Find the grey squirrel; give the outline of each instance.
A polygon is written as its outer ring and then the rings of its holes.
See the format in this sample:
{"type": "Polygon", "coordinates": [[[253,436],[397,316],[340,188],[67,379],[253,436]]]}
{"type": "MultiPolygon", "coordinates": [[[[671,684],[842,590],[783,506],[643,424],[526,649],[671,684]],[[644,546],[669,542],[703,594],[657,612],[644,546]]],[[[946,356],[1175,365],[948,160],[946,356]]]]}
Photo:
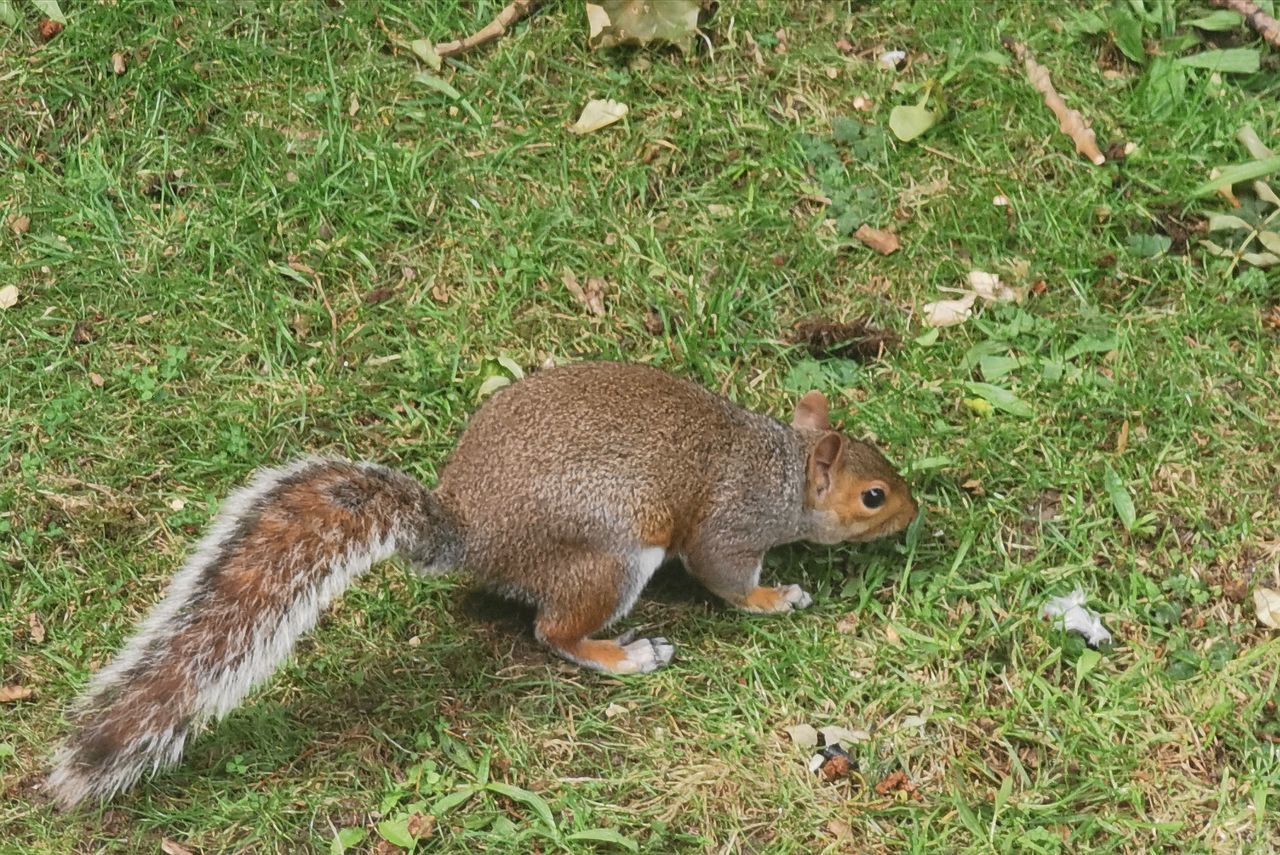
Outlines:
{"type": "Polygon", "coordinates": [[[540,371],[496,393],[472,416],[432,490],[405,474],[375,464],[311,458],[259,473],[225,501],[212,526],[122,651],[94,677],[72,716],[72,732],[56,754],[47,785],[59,807],[70,808],[86,799],[104,800],[133,785],[146,770],[177,764],[193,727],[229,713],[279,666],[333,598],[375,563],[398,554],[422,574],[466,568],[483,587],[534,606],[536,638],[560,656],[585,667],[620,674],[654,671],[671,660],[674,648],[665,638],[603,640],[591,637],[627,613],[660,564],[674,556],[713,593],[748,613],[776,613],[809,606],[812,598],[798,586],[760,587],[761,560],[771,547],[803,539],[826,544],[869,540],[903,530],[919,510],[906,484],[877,450],[830,428],[826,398],[816,390],[800,398],[790,425],[740,407],[702,387],[652,367],[606,362],[585,362],[540,371]]]}

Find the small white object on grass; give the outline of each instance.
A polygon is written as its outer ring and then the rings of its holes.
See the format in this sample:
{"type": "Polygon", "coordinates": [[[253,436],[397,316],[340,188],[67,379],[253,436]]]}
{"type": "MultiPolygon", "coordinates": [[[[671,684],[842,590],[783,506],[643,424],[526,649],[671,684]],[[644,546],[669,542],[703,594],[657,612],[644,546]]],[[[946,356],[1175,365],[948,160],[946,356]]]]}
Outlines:
{"type": "Polygon", "coordinates": [[[900,64],[906,60],[907,55],[905,51],[901,50],[890,50],[883,53],[879,56],[878,61],[884,66],[890,69],[896,69],[900,64]]]}
{"type": "Polygon", "coordinates": [[[1103,626],[1100,615],[1084,606],[1086,598],[1082,589],[1078,587],[1067,596],[1051,598],[1043,607],[1043,616],[1047,619],[1060,617],[1062,626],[1066,629],[1083,635],[1091,647],[1110,642],[1112,637],[1109,631],[1103,626]]]}

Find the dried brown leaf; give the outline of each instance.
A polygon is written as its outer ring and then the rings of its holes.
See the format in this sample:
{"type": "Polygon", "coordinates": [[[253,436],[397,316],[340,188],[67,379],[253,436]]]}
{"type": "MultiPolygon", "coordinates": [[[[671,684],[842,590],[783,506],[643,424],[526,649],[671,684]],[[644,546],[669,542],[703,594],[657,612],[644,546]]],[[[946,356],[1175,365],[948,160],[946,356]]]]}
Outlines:
{"type": "Polygon", "coordinates": [[[0,703],[8,703],[29,698],[34,694],[34,690],[29,687],[13,684],[0,685],[0,703]]]}
{"type": "Polygon", "coordinates": [[[0,309],[7,309],[16,305],[19,299],[19,291],[16,285],[6,285],[0,288],[0,309]]]}
{"type": "Polygon", "coordinates": [[[120,52],[114,52],[111,56],[111,65],[113,73],[117,76],[123,75],[126,71],[127,67],[124,55],[120,52]]]}
{"type": "Polygon", "coordinates": [[[854,233],[854,237],[867,246],[882,255],[889,255],[896,251],[900,248],[899,238],[895,233],[884,230],[873,228],[863,223],[854,233]]]}
{"type": "Polygon", "coordinates": [[[39,615],[35,612],[30,612],[27,616],[28,630],[28,634],[32,642],[36,644],[42,644],[46,637],[46,631],[43,623],[39,615]]]}
{"type": "Polygon", "coordinates": [[[20,236],[29,231],[30,225],[30,218],[25,215],[15,215],[10,217],[8,223],[9,227],[15,236],[20,236]]]}

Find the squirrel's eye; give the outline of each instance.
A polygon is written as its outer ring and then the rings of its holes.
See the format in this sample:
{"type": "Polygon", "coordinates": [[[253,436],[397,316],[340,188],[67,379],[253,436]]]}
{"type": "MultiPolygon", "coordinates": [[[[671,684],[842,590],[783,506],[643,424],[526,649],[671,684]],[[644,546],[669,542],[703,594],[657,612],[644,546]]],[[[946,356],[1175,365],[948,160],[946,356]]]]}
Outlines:
{"type": "Polygon", "coordinates": [[[861,495],[862,503],[869,509],[878,509],[885,503],[886,497],[885,491],[882,488],[876,487],[865,490],[861,495]]]}

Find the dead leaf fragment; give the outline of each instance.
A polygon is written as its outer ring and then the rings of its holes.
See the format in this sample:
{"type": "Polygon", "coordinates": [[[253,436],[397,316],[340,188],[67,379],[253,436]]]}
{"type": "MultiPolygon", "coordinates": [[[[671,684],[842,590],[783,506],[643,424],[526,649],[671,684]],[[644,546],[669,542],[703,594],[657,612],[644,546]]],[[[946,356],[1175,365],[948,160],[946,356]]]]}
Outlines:
{"type": "Polygon", "coordinates": [[[589,28],[589,44],[596,49],[625,45],[671,44],[683,51],[689,50],[698,31],[697,26],[700,7],[698,0],[663,0],[657,3],[650,0],[600,0],[585,4],[589,28]]]}
{"type": "Polygon", "coordinates": [[[793,743],[803,748],[812,748],[817,746],[819,734],[815,728],[808,724],[801,723],[796,725],[789,726],[783,729],[791,739],[793,743]]]}
{"type": "Polygon", "coordinates": [[[44,642],[46,635],[45,628],[41,619],[37,613],[32,612],[27,615],[28,630],[28,634],[32,642],[36,644],[40,644],[44,642]]]}
{"type": "Polygon", "coordinates": [[[896,251],[900,248],[899,238],[895,233],[884,230],[873,228],[863,223],[854,233],[854,237],[870,248],[882,255],[889,255],[896,251]]]}
{"type": "Polygon", "coordinates": [[[29,698],[34,694],[34,690],[29,687],[13,684],[0,685],[0,703],[8,703],[29,698]]]}
{"type": "Polygon", "coordinates": [[[962,298],[949,300],[942,300],[926,304],[922,308],[925,325],[933,327],[946,327],[960,324],[967,320],[972,314],[972,307],[978,296],[973,293],[967,293],[962,298]]]}
{"type": "Polygon", "coordinates": [[[581,135],[593,132],[616,122],[626,116],[629,111],[628,105],[613,100],[603,99],[593,99],[586,104],[578,120],[567,129],[573,133],[581,135]]]}
{"type": "Polygon", "coordinates": [[[616,703],[611,703],[604,711],[605,719],[612,719],[618,716],[627,714],[629,711],[626,707],[616,703]]]}
{"type": "Polygon", "coordinates": [[[162,852],[166,855],[196,855],[193,851],[187,847],[169,838],[163,838],[160,847],[162,852]]]}
{"type": "Polygon", "coordinates": [[[592,315],[601,316],[605,313],[603,297],[603,291],[606,284],[605,280],[593,277],[588,279],[585,289],[579,282],[575,274],[566,269],[562,276],[562,281],[566,288],[592,315]]]}
{"type": "Polygon", "coordinates": [[[127,68],[124,56],[121,52],[114,52],[111,57],[111,65],[113,73],[117,76],[121,76],[126,72],[127,68]]]}
{"type": "Polygon", "coordinates": [[[17,286],[13,285],[7,285],[0,288],[0,309],[7,309],[12,307],[17,304],[19,297],[19,292],[17,286]]]}
{"type": "Polygon", "coordinates": [[[25,215],[14,215],[9,220],[9,227],[15,236],[20,236],[28,231],[30,227],[30,218],[25,215]]]}
{"type": "Polygon", "coordinates": [[[420,839],[431,835],[434,830],[437,821],[434,815],[415,812],[408,820],[406,824],[406,829],[409,835],[416,839],[420,839]]]}
{"type": "Polygon", "coordinates": [[[922,796],[915,785],[911,784],[905,773],[901,770],[897,770],[886,777],[875,785],[876,793],[883,796],[899,793],[903,793],[908,797],[914,800],[921,800],[922,796]]]}
{"type": "Polygon", "coordinates": [[[997,274],[993,274],[977,270],[968,272],[968,280],[971,290],[980,297],[990,302],[1007,302],[1016,301],[1020,296],[1019,292],[1004,283],[997,274]]]}
{"type": "Polygon", "coordinates": [[[1259,586],[1254,589],[1253,595],[1256,613],[1259,622],[1272,629],[1280,629],[1280,591],[1259,586]]]}
{"type": "Polygon", "coordinates": [[[103,387],[105,383],[105,379],[101,375],[91,371],[88,376],[92,385],[97,388],[103,387]]]}

